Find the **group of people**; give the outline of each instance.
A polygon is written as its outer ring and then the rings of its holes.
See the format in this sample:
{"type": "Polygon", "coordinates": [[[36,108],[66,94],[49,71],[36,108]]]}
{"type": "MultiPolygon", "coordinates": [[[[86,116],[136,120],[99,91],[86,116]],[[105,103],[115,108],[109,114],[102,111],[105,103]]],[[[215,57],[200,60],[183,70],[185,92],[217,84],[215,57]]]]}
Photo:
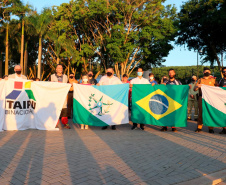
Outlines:
{"type": "MultiPolygon", "coordinates": [[[[122,75],[122,80],[115,76],[113,68],[108,68],[105,75],[101,78],[99,82],[95,79],[92,70],[82,76],[81,83],[76,80],[74,74],[72,73],[69,74],[69,80],[67,75],[63,74],[63,66],[59,64],[56,68],[56,72],[49,77],[49,81],[53,82],[66,83],[70,83],[71,87],[68,93],[67,99],[65,101],[61,113],[60,117],[62,123],[66,129],[70,129],[70,125],[68,123],[68,119],[72,119],[73,105],[73,84],[78,83],[84,85],[99,85],[97,86],[106,85],[113,85],[125,83],[130,83],[129,98],[131,102],[131,94],[132,88],[134,84],[150,84],[153,86],[158,84],[155,80],[154,74],[152,73],[149,74],[149,80],[143,77],[143,69],[138,67],[137,73],[137,77],[129,81],[127,74],[122,75]]],[[[223,77],[218,84],[216,80],[213,76],[212,78],[210,69],[205,67],[203,71],[204,76],[197,80],[197,76],[192,76],[192,81],[189,85],[188,104],[188,119],[191,119],[191,110],[193,106],[195,109],[195,114],[194,116],[197,121],[197,128],[194,132],[201,132],[203,127],[202,110],[202,93],[201,89],[202,85],[215,86],[226,87],[226,67],[222,68],[223,77]]],[[[176,73],[174,69],[170,69],[168,72],[168,76],[163,76],[159,84],[170,85],[183,85],[180,81],[175,78],[176,73]]],[[[15,74],[3,77],[6,81],[8,78],[19,79],[27,79],[27,77],[21,74],[21,68],[18,64],[14,68],[15,74]]],[[[130,130],[134,130],[138,128],[138,123],[134,123],[130,130]]],[[[219,134],[226,134],[226,127],[225,126],[219,134]]],[[[81,125],[81,129],[89,129],[88,125],[81,125]]],[[[209,127],[209,133],[214,133],[214,127],[209,127]]],[[[163,126],[160,131],[167,131],[168,127],[163,126]]],[[[140,124],[140,129],[144,131],[144,124],[140,124]]],[[[111,126],[112,130],[116,130],[116,125],[111,126]]],[[[176,127],[172,127],[172,131],[175,132],[177,131],[176,127]]],[[[103,130],[107,129],[107,125],[101,128],[103,130]]],[[[41,79],[31,79],[34,81],[38,81],[41,79]]],[[[57,126],[58,128],[59,121],[58,122],[57,126]]]]}

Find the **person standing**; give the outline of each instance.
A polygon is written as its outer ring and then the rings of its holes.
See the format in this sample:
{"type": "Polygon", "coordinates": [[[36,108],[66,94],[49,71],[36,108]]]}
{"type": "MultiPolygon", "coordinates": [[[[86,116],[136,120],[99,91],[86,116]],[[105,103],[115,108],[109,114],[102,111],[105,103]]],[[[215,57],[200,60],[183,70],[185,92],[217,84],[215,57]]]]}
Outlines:
{"type": "Polygon", "coordinates": [[[12,79],[21,80],[25,79],[23,80],[27,80],[27,77],[21,74],[21,66],[20,65],[16,65],[14,68],[14,70],[15,74],[12,74],[8,76],[9,80],[11,78],[12,79]]]}
{"type": "Polygon", "coordinates": [[[194,119],[197,120],[198,116],[198,99],[197,101],[198,92],[194,91],[194,88],[196,84],[197,78],[196,76],[192,76],[192,80],[190,84],[189,85],[189,89],[188,104],[188,119],[191,119],[191,111],[193,106],[194,106],[195,112],[194,119]]]}
{"type": "MultiPolygon", "coordinates": [[[[81,85],[93,85],[89,83],[89,76],[85,74],[85,75],[82,76],[82,81],[81,85]]],[[[89,126],[87,125],[81,124],[81,129],[89,129],[89,126]]]]}
{"type": "Polygon", "coordinates": [[[8,80],[8,75],[4,75],[3,78],[4,80],[8,80]]]}
{"type": "MultiPolygon", "coordinates": [[[[222,87],[226,87],[226,67],[223,67],[222,70],[223,77],[219,82],[219,86],[222,87]]],[[[218,134],[226,134],[226,127],[223,127],[222,131],[218,134]]]]}
{"type": "Polygon", "coordinates": [[[73,83],[78,83],[78,82],[75,78],[74,74],[72,73],[70,73],[69,76],[68,84],[69,82],[71,85],[71,87],[68,93],[67,102],[67,113],[68,119],[71,119],[72,118],[71,114],[72,116],[73,108],[73,90],[74,86],[73,88],[73,83]]]}
{"type": "Polygon", "coordinates": [[[93,73],[94,72],[90,71],[88,73],[88,80],[89,84],[94,85],[98,84],[97,83],[97,80],[93,77],[93,73]]]}
{"type": "Polygon", "coordinates": [[[155,74],[151,73],[149,75],[149,80],[150,84],[155,85],[159,84],[155,81],[154,75],[155,74]]]}
{"type": "Polygon", "coordinates": [[[128,75],[127,74],[123,74],[122,79],[122,83],[130,83],[130,81],[128,81],[128,75]]]}
{"type": "MultiPolygon", "coordinates": [[[[117,77],[114,76],[114,72],[113,68],[108,68],[106,71],[106,76],[101,77],[101,78],[98,84],[96,85],[111,85],[122,84],[121,80],[117,77]]],[[[112,130],[116,130],[116,126],[114,125],[111,126],[112,130]]],[[[103,126],[105,127],[102,127],[102,131],[103,130],[107,129],[107,126],[103,126]]]]}
{"type": "MultiPolygon", "coordinates": [[[[169,79],[162,84],[169,85],[182,85],[182,84],[179,80],[175,79],[175,76],[176,74],[174,69],[169,69],[168,73],[169,77],[169,79]]],[[[160,131],[167,131],[167,126],[163,126],[160,131]]],[[[173,132],[177,132],[177,131],[176,127],[171,127],[173,132]]]]}
{"type": "MultiPolygon", "coordinates": [[[[131,96],[132,88],[129,88],[128,102],[128,107],[130,111],[131,109],[131,96]]],[[[130,83],[130,81],[128,79],[128,75],[127,74],[123,74],[122,79],[122,83],[126,84],[124,83],[130,83]]]]}
{"type": "MultiPolygon", "coordinates": [[[[137,77],[131,80],[130,85],[131,89],[133,85],[134,84],[150,84],[148,80],[144,78],[143,77],[143,70],[142,68],[138,68],[137,73],[137,77]]],[[[131,130],[137,129],[137,125],[138,125],[137,123],[133,123],[133,127],[132,125],[131,130]]],[[[140,124],[140,129],[143,130],[144,130],[144,124],[140,124]]]]}
{"type": "MultiPolygon", "coordinates": [[[[198,105],[199,110],[198,119],[197,130],[196,128],[195,132],[201,132],[202,130],[203,125],[202,112],[202,97],[201,86],[204,85],[214,86],[218,84],[217,83],[215,79],[210,76],[211,72],[209,68],[205,67],[203,72],[204,76],[204,77],[199,79],[194,88],[194,92],[195,91],[199,90],[198,105]]],[[[213,127],[208,127],[209,129],[209,133],[214,133],[213,127]]]]}
{"type": "MultiPolygon", "coordinates": [[[[56,73],[55,73],[50,76],[49,81],[54,82],[64,83],[68,83],[68,79],[67,75],[63,74],[63,66],[59,64],[58,64],[56,68],[56,73]]],[[[70,129],[70,127],[68,123],[67,110],[67,98],[66,98],[62,109],[60,117],[61,119],[61,121],[64,126],[64,128],[69,129],[70,129]]],[[[59,121],[58,121],[57,126],[58,128],[58,125],[59,121]]]]}

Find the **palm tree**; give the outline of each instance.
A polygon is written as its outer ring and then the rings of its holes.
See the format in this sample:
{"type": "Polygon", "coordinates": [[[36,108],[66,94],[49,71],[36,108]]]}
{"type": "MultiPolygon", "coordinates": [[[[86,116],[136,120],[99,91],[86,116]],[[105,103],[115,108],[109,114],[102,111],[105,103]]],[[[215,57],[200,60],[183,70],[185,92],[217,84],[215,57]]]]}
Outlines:
{"type": "Polygon", "coordinates": [[[36,32],[36,33],[39,37],[39,41],[38,58],[38,73],[37,77],[40,78],[41,78],[41,68],[42,50],[42,40],[46,33],[48,29],[49,24],[50,24],[52,19],[51,18],[51,10],[49,9],[44,9],[44,10],[40,15],[36,13],[29,17],[29,20],[30,22],[33,26],[36,32]]]}

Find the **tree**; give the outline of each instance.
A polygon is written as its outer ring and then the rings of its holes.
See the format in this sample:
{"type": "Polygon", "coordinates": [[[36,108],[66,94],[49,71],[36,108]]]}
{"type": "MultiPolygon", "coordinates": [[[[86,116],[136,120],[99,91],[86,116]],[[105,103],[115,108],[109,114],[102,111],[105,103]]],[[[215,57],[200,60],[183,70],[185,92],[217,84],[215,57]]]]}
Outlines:
{"type": "Polygon", "coordinates": [[[94,1],[92,7],[94,7],[92,11],[95,12],[93,21],[92,22],[93,30],[97,30],[96,35],[100,37],[101,46],[99,51],[101,57],[104,61],[106,67],[114,65],[118,77],[124,73],[130,75],[137,65],[141,66],[147,64],[158,65],[164,62],[163,57],[167,56],[172,47],[170,43],[176,30],[173,24],[176,17],[176,9],[170,6],[164,7],[161,0],[159,1],[154,0],[150,1],[140,1],[142,0],[134,1],[130,0],[126,1],[115,0],[105,3],[102,0],[102,6],[96,4],[99,1],[94,1]],[[98,6],[98,10],[94,10],[98,6]]]}
{"type": "Polygon", "coordinates": [[[87,1],[80,0],[76,1],[71,1],[69,4],[65,3],[54,9],[54,25],[52,25],[50,29],[59,34],[58,41],[62,42],[61,46],[65,49],[60,55],[66,57],[71,55],[71,62],[73,63],[82,64],[85,72],[87,72],[88,63],[97,63],[105,69],[109,67],[115,67],[116,73],[119,76],[125,73],[130,75],[131,73],[138,64],[150,64],[157,65],[163,62],[163,57],[167,56],[172,47],[170,43],[176,30],[173,24],[176,17],[176,9],[169,6],[165,8],[162,4],[163,0],[159,1],[154,0],[150,1],[144,0],[133,1],[127,0],[128,1],[115,0],[111,1],[101,0],[93,0],[87,1]]]}
{"type": "Polygon", "coordinates": [[[42,40],[46,33],[51,22],[51,11],[48,9],[44,9],[44,10],[40,15],[36,13],[35,13],[29,17],[29,20],[30,22],[33,26],[36,32],[36,33],[39,37],[39,41],[38,58],[38,72],[37,77],[41,79],[41,69],[42,51],[42,40]]]}
{"type": "Polygon", "coordinates": [[[202,54],[204,57],[203,62],[209,62],[213,65],[216,60],[219,70],[221,67],[221,63],[218,55],[225,51],[226,47],[226,39],[225,35],[226,25],[226,2],[223,0],[190,0],[183,5],[179,14],[178,28],[179,28],[177,43],[181,45],[185,44],[188,46],[189,50],[193,49],[197,51],[202,50],[202,54]]]}

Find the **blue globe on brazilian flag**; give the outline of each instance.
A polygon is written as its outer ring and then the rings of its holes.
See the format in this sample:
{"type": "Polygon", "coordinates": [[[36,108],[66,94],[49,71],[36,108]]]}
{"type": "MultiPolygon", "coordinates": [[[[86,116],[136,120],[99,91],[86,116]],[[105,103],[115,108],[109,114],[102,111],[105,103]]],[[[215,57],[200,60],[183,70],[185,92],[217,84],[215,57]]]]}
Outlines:
{"type": "Polygon", "coordinates": [[[132,114],[131,116],[132,122],[162,126],[166,126],[187,127],[187,107],[188,95],[189,85],[153,85],[155,86],[144,84],[138,84],[133,86],[132,93],[132,114]]]}

